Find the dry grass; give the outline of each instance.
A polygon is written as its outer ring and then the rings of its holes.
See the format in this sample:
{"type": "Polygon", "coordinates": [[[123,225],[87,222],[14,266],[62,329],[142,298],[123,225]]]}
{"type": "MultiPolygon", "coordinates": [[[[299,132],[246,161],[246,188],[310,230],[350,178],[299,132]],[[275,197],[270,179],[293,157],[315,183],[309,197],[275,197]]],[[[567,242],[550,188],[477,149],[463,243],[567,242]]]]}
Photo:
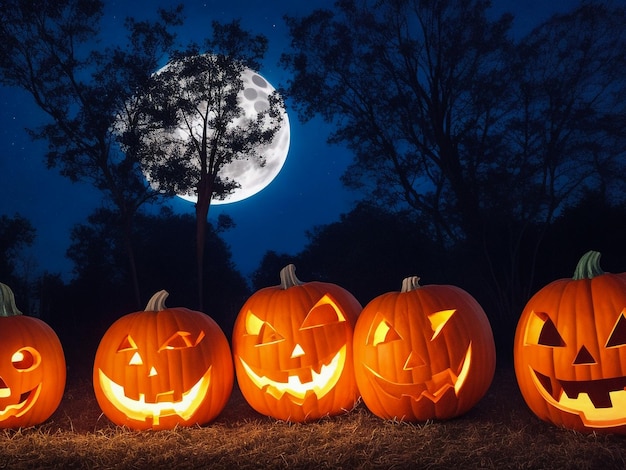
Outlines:
{"type": "Polygon", "coordinates": [[[64,399],[56,413],[45,424],[28,429],[0,431],[0,468],[23,469],[86,468],[93,469],[116,468],[140,469],[147,468],[333,468],[337,469],[382,468],[388,469],[465,467],[470,468],[626,468],[626,436],[585,435],[557,428],[536,419],[527,409],[517,389],[512,368],[499,369],[489,393],[470,413],[460,418],[444,422],[430,422],[417,425],[382,420],[373,415],[361,404],[347,414],[305,424],[281,422],[259,415],[247,405],[238,390],[234,390],[231,400],[218,419],[207,426],[154,432],[137,432],[115,426],[100,413],[88,378],[75,378],[69,382],[64,399]]]}

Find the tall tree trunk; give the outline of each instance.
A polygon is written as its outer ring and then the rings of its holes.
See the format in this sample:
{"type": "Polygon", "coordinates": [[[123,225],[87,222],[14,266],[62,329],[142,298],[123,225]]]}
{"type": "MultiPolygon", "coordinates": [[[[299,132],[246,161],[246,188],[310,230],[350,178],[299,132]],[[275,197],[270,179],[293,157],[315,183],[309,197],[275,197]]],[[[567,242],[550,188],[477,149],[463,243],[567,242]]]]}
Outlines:
{"type": "Polygon", "coordinates": [[[197,273],[198,301],[198,310],[203,312],[203,287],[204,283],[203,279],[204,253],[207,220],[212,194],[212,179],[208,176],[202,176],[197,188],[197,195],[198,199],[196,205],[196,251],[197,273]]]}
{"type": "Polygon", "coordinates": [[[123,224],[124,242],[128,258],[130,274],[133,286],[135,300],[138,311],[142,308],[142,306],[136,264],[132,239],[132,217],[128,215],[123,215],[123,224]]]}
{"type": "Polygon", "coordinates": [[[205,242],[207,218],[210,202],[201,201],[199,197],[196,207],[196,251],[197,273],[198,303],[198,310],[203,312],[203,284],[204,248],[205,242]]]}

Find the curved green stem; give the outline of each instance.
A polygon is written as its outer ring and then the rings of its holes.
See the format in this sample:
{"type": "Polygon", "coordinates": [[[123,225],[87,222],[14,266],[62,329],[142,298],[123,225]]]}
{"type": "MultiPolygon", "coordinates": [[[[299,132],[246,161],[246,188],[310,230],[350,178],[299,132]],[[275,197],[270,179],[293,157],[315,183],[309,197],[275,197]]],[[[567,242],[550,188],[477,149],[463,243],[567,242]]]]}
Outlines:
{"type": "Polygon", "coordinates": [[[601,268],[599,262],[601,255],[599,252],[591,250],[584,254],[579,261],[576,267],[573,277],[574,280],[589,279],[604,274],[604,272],[601,268]]]}
{"type": "Polygon", "coordinates": [[[11,289],[6,285],[0,282],[0,317],[6,317],[13,316],[22,315],[22,312],[16,307],[14,295],[11,289]]]}

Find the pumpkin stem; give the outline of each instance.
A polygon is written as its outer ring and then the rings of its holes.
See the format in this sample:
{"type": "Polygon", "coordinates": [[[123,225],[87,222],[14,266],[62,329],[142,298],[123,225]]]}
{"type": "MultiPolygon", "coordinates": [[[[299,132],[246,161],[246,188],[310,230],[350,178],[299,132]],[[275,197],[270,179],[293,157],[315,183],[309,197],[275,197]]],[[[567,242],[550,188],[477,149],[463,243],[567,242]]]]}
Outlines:
{"type": "Polygon", "coordinates": [[[420,277],[416,276],[412,276],[404,279],[402,283],[401,293],[404,293],[412,291],[421,287],[419,284],[420,277]]]}
{"type": "Polygon", "coordinates": [[[303,285],[304,283],[297,278],[295,274],[295,269],[296,269],[294,264],[289,264],[280,271],[281,287],[284,291],[285,290],[291,287],[303,285]]]}
{"type": "Polygon", "coordinates": [[[162,290],[154,294],[148,302],[146,306],[145,311],[154,311],[156,312],[164,310],[168,307],[165,306],[165,300],[169,295],[168,291],[162,290]]]}
{"type": "Polygon", "coordinates": [[[604,272],[601,268],[599,262],[601,253],[592,250],[584,254],[579,261],[574,272],[573,280],[591,279],[596,276],[604,274],[604,272]]]}
{"type": "Polygon", "coordinates": [[[0,317],[6,317],[13,316],[22,315],[22,312],[16,307],[14,295],[11,289],[6,285],[0,282],[0,317]]]}

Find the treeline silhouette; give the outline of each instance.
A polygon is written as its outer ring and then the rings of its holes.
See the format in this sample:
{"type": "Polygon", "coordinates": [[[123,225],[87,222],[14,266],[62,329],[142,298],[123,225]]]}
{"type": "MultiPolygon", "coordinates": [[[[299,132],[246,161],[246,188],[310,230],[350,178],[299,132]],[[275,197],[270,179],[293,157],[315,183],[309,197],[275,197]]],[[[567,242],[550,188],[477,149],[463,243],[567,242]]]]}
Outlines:
{"type": "MultiPolygon", "coordinates": [[[[419,275],[421,284],[453,284],[465,289],[479,301],[489,317],[496,341],[500,361],[508,362],[512,354],[512,339],[523,303],[508,311],[501,311],[476,263],[476,254],[459,244],[444,251],[438,247],[421,224],[410,215],[393,213],[379,206],[361,203],[332,223],[314,227],[308,233],[308,242],[298,254],[267,252],[250,279],[246,280],[233,263],[230,249],[214,226],[209,223],[205,283],[206,313],[215,319],[229,338],[236,315],[248,296],[258,289],[279,284],[279,270],[289,263],[295,263],[299,279],[305,282],[317,280],[335,283],[351,291],[363,305],[380,294],[399,290],[403,277],[419,275]]],[[[52,326],[62,339],[70,366],[90,367],[99,339],[111,323],[123,315],[137,310],[122,236],[111,213],[105,210],[97,210],[86,222],[73,227],[68,255],[74,266],[74,278],[65,283],[58,274],[46,273],[29,287],[13,273],[0,273],[3,279],[12,278],[18,305],[25,314],[37,314],[52,326]]],[[[579,257],[591,248],[602,253],[601,266],[607,272],[626,272],[626,247],[622,241],[626,227],[626,206],[614,205],[591,193],[577,205],[561,213],[544,233],[535,233],[542,238],[533,276],[522,287],[531,294],[555,279],[571,277],[579,257]]],[[[197,309],[194,249],[195,220],[192,216],[175,214],[168,208],[156,214],[142,214],[138,217],[134,234],[141,295],[145,302],[158,290],[166,289],[170,294],[166,305],[197,309]]],[[[485,248],[493,250],[497,257],[507,255],[496,243],[485,248]]],[[[497,272],[504,264],[492,268],[497,272]]]]}

